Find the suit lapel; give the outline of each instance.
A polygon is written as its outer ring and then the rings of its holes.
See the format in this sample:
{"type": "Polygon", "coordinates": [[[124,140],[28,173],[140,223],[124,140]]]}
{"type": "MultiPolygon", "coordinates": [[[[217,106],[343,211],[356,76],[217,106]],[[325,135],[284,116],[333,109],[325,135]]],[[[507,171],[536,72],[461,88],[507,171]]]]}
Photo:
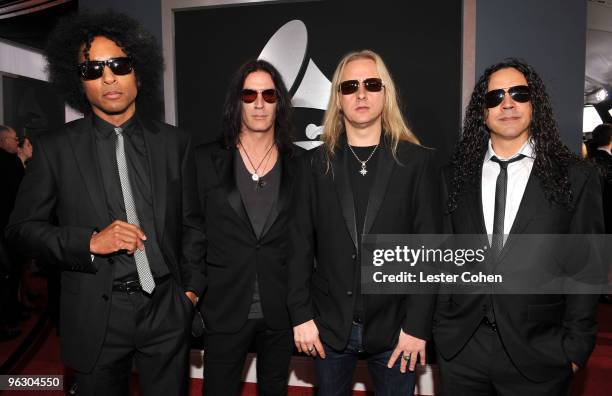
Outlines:
{"type": "Polygon", "coordinates": [[[163,240],[163,235],[165,228],[166,208],[167,204],[166,199],[167,193],[167,168],[168,166],[166,138],[165,134],[161,133],[158,126],[153,123],[147,122],[140,120],[143,132],[147,153],[151,185],[155,223],[159,240],[163,240]]]}
{"type": "Polygon", "coordinates": [[[479,177],[477,181],[467,186],[461,202],[465,204],[467,211],[463,213],[463,217],[458,219],[457,221],[473,222],[472,234],[480,235],[482,246],[490,246],[490,241],[489,241],[485,224],[482,201],[481,178],[479,177]]]}
{"type": "Polygon", "coordinates": [[[522,234],[524,230],[541,208],[539,197],[540,193],[540,188],[538,179],[532,169],[520,203],[518,211],[506,241],[501,251],[498,263],[502,261],[504,257],[516,239],[514,236],[522,234]]]}
{"type": "Polygon", "coordinates": [[[382,139],[379,147],[378,160],[376,175],[369,194],[368,201],[362,233],[365,234],[369,233],[372,227],[385,196],[387,190],[387,186],[394,168],[395,161],[388,149],[384,139],[382,139]]]}
{"type": "Polygon", "coordinates": [[[540,206],[538,202],[538,198],[540,190],[538,178],[532,170],[530,175],[516,216],[510,231],[510,235],[515,234],[521,234],[534,216],[537,213],[540,206]]]}
{"type": "Polygon", "coordinates": [[[99,168],[99,162],[93,134],[94,130],[93,120],[90,115],[84,119],[68,132],[73,151],[77,161],[77,165],[80,170],[82,176],[90,198],[92,202],[101,224],[106,225],[110,222],[106,201],[106,197],[99,168]]]}
{"type": "Polygon", "coordinates": [[[282,210],[286,208],[289,204],[292,184],[294,180],[293,169],[291,166],[290,162],[286,155],[282,155],[280,158],[281,162],[281,183],[277,199],[274,202],[271,209],[261,234],[261,238],[263,238],[277,219],[282,210]]]}
{"type": "Polygon", "coordinates": [[[214,161],[216,169],[226,194],[228,202],[236,214],[243,222],[246,227],[250,230],[253,235],[255,234],[240,195],[234,175],[234,164],[236,152],[235,148],[222,148],[214,154],[214,161]]]}
{"type": "Polygon", "coordinates": [[[356,226],[354,199],[347,172],[348,166],[348,161],[347,144],[346,139],[343,139],[340,148],[331,160],[332,166],[332,170],[333,182],[335,186],[343,216],[350,236],[353,241],[356,251],[358,248],[358,236],[356,226]]]}
{"type": "Polygon", "coordinates": [[[487,233],[486,226],[485,226],[483,209],[482,198],[481,182],[480,177],[476,186],[471,187],[469,192],[466,195],[466,199],[470,213],[470,217],[472,218],[475,223],[476,228],[475,232],[481,234],[486,235],[487,233]]]}

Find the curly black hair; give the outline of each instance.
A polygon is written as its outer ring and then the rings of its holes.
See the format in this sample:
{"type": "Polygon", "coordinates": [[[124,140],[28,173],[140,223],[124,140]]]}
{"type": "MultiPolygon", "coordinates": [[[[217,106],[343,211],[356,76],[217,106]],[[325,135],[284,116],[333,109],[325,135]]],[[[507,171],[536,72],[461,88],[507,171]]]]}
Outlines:
{"type": "Polygon", "coordinates": [[[572,195],[568,178],[568,167],[580,159],[561,142],[553,114],[552,107],[543,82],[534,69],[524,61],[514,58],[509,58],[487,68],[476,84],[466,111],[461,139],[455,148],[452,158],[453,178],[448,197],[447,208],[448,212],[454,211],[457,206],[458,197],[465,192],[468,184],[476,180],[480,181],[484,155],[488,149],[489,131],[485,122],[485,107],[484,97],[487,91],[490,76],[501,69],[514,68],[524,75],[528,83],[531,98],[532,114],[529,132],[534,145],[535,159],[533,170],[541,183],[546,197],[549,202],[571,209],[572,195]]]}
{"type": "Polygon", "coordinates": [[[109,10],[101,13],[86,12],[69,16],[60,21],[48,38],[44,53],[48,63],[47,67],[49,79],[59,94],[70,106],[85,114],[91,113],[91,107],[83,91],[82,82],[77,66],[81,49],[86,60],[89,56],[89,49],[94,38],[100,36],[106,37],[116,43],[132,60],[138,83],[137,107],[140,114],[145,113],[150,117],[158,118],[161,114],[160,85],[163,68],[163,60],[159,46],[154,36],[147,31],[135,20],[129,16],[109,10]]]}
{"type": "Polygon", "coordinates": [[[262,71],[268,73],[271,77],[275,87],[277,95],[275,123],[274,127],[275,141],[280,152],[283,153],[291,153],[293,150],[292,138],[293,132],[293,127],[292,118],[293,110],[291,102],[291,98],[279,72],[276,68],[267,61],[256,59],[252,59],[243,64],[234,75],[229,85],[223,109],[222,122],[222,134],[224,142],[227,146],[232,146],[236,145],[241,130],[242,118],[242,106],[241,93],[246,79],[249,74],[258,71],[262,71]]]}

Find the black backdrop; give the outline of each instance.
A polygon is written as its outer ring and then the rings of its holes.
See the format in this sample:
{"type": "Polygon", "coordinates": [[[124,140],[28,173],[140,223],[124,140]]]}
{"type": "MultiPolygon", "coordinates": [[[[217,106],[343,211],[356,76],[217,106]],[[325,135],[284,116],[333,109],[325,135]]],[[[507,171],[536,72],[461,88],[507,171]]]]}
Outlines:
{"type": "MultiPolygon", "coordinates": [[[[257,57],[272,35],[283,25],[293,19],[299,19],[305,24],[308,32],[307,58],[311,58],[329,81],[340,58],[349,51],[368,48],[378,52],[387,63],[401,96],[402,107],[409,125],[425,145],[437,148],[444,157],[449,154],[460,133],[462,11],[461,0],[438,2],[401,2],[390,0],[327,0],[298,2],[253,4],[227,7],[213,7],[175,12],[175,48],[178,126],[194,133],[197,142],[211,141],[219,137],[220,115],[226,87],[232,74],[248,58],[257,57]]],[[[296,140],[307,140],[304,136],[304,126],[309,123],[321,124],[323,111],[298,108],[296,112],[296,140]]]]}

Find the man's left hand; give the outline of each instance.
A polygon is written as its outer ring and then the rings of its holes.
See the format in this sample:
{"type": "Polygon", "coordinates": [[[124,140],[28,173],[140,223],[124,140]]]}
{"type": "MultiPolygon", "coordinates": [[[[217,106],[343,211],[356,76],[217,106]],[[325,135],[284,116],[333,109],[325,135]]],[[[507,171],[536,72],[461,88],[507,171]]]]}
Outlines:
{"type": "Polygon", "coordinates": [[[197,304],[198,298],[196,294],[195,293],[191,291],[188,291],[184,293],[187,296],[194,306],[197,304]]]}
{"type": "Polygon", "coordinates": [[[414,371],[418,359],[420,359],[420,364],[425,366],[426,360],[425,351],[426,345],[426,341],[412,336],[406,333],[402,329],[400,331],[398,343],[391,356],[386,367],[392,368],[398,358],[401,358],[400,370],[402,373],[406,372],[406,367],[408,364],[408,360],[403,356],[409,356],[409,370],[414,371]]]}

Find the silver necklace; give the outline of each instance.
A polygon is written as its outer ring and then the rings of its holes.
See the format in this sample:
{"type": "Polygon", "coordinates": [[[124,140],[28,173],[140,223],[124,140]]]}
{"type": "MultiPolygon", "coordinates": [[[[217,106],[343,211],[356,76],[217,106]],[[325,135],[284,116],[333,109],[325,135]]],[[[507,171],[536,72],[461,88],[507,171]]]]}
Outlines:
{"type": "MultiPolygon", "coordinates": [[[[273,142],[267,150],[264,156],[257,167],[255,167],[246,149],[239,139],[239,143],[243,150],[246,156],[248,161],[253,169],[254,169],[254,173],[251,176],[253,181],[258,182],[261,176],[258,173],[258,171],[264,161],[269,155],[271,151],[275,144],[275,142],[273,142]]],[[[265,166],[264,169],[262,170],[265,170],[265,166]]],[[[267,166],[267,161],[266,164],[267,166]]]]}
{"type": "Polygon", "coordinates": [[[359,172],[362,176],[366,176],[368,172],[366,168],[366,163],[370,160],[377,149],[379,145],[379,144],[376,145],[368,157],[365,161],[362,161],[357,155],[350,144],[349,143],[349,148],[352,153],[357,160],[357,161],[361,163],[361,170],[359,170],[359,172]]]}

